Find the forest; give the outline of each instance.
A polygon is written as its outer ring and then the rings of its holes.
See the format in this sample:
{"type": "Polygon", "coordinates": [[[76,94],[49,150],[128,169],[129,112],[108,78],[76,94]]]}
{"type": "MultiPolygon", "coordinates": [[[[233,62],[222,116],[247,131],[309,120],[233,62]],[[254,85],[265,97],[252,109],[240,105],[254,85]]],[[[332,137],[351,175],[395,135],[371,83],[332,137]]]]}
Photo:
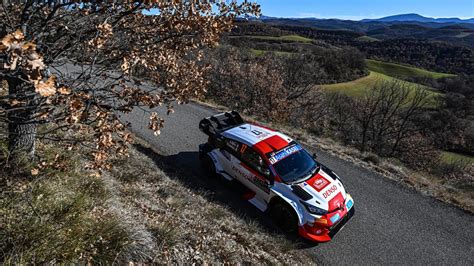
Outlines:
{"type": "MultiPolygon", "coordinates": [[[[285,35],[289,33],[300,35],[314,40],[315,44],[319,46],[354,47],[358,49],[365,54],[367,58],[378,59],[391,62],[402,63],[442,72],[458,74],[467,74],[474,73],[474,50],[472,47],[455,43],[429,40],[425,38],[410,38],[405,35],[399,38],[379,39],[372,37],[360,32],[344,30],[332,30],[322,29],[304,26],[280,25],[271,25],[263,23],[251,22],[239,22],[237,28],[233,30],[232,34],[237,35],[285,35]]],[[[282,45],[284,51],[291,51],[286,46],[282,45]]]]}

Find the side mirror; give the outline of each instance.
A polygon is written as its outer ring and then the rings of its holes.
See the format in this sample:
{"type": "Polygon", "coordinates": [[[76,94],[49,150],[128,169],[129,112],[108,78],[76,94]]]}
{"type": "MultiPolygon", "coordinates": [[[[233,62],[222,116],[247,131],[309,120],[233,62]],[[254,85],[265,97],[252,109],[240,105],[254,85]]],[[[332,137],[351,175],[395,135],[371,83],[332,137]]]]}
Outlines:
{"type": "Polygon", "coordinates": [[[270,187],[274,185],[274,177],[271,172],[270,169],[266,168],[266,170],[264,170],[264,172],[266,180],[267,185],[270,187]]]}
{"type": "Polygon", "coordinates": [[[317,159],[318,155],[315,153],[313,153],[312,156],[313,159],[317,159]]]}
{"type": "Polygon", "coordinates": [[[267,168],[263,168],[262,171],[265,176],[269,179],[271,179],[271,173],[269,169],[267,168]]]}

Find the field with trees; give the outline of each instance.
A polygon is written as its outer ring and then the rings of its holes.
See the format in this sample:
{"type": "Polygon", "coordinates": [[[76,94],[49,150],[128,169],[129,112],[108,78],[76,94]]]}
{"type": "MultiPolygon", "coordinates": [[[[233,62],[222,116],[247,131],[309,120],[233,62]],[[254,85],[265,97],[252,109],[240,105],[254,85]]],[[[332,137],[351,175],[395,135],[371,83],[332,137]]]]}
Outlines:
{"type": "Polygon", "coordinates": [[[380,83],[392,83],[394,82],[405,83],[406,85],[414,90],[418,88],[425,90],[433,97],[433,100],[440,95],[438,92],[434,91],[430,88],[420,84],[409,82],[405,82],[401,80],[376,71],[371,70],[369,75],[355,80],[341,83],[322,85],[322,89],[323,88],[329,91],[336,92],[340,92],[350,96],[359,97],[366,95],[373,87],[380,83]]]}
{"type": "Polygon", "coordinates": [[[474,139],[472,133],[474,127],[473,114],[473,77],[469,75],[472,65],[471,48],[435,42],[412,40],[375,40],[350,31],[328,30],[282,24],[239,22],[238,26],[223,43],[230,45],[210,54],[216,73],[233,72],[231,76],[224,77],[214,74],[209,77],[211,84],[207,97],[221,104],[232,102],[232,108],[254,115],[252,111],[258,108],[266,110],[258,114],[275,122],[301,127],[318,136],[330,137],[348,145],[381,157],[394,158],[415,169],[442,177],[449,183],[470,184],[474,178],[472,160],[474,139]],[[353,42],[353,38],[364,38],[386,54],[381,54],[353,42]],[[244,76],[249,69],[261,69],[262,74],[244,76]],[[295,34],[314,40],[284,39],[295,34]],[[417,50],[406,49],[408,44],[423,43],[417,50]],[[228,84],[225,80],[245,80],[245,82],[228,84]],[[422,62],[429,59],[437,62],[437,66],[422,62]],[[404,52],[395,54],[397,44],[404,52]],[[243,92],[235,93],[241,87],[248,87],[243,92]],[[412,60],[416,56],[424,59],[416,62],[412,60]],[[226,69],[230,65],[240,71],[226,69]],[[275,99],[271,101],[261,100],[270,98],[275,99]],[[226,58],[230,53],[232,60],[226,58]]]}

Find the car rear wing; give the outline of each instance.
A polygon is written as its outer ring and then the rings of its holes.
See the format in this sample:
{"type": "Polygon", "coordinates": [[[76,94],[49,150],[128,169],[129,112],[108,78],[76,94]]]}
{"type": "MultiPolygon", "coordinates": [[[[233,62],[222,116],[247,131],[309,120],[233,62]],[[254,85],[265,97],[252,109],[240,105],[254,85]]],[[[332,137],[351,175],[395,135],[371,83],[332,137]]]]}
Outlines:
{"type": "Polygon", "coordinates": [[[235,111],[230,112],[225,112],[221,113],[202,119],[199,124],[199,129],[207,135],[212,137],[219,133],[229,129],[245,123],[239,113],[235,111]]]}

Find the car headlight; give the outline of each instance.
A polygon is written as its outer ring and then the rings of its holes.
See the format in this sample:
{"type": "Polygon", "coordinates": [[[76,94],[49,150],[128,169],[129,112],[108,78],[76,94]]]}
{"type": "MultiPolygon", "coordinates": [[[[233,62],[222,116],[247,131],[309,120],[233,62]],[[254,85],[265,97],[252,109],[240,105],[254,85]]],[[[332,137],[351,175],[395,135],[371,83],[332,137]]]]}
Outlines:
{"type": "Polygon", "coordinates": [[[327,213],[327,211],[318,207],[314,206],[303,201],[300,202],[304,205],[308,212],[312,213],[313,214],[319,215],[323,215],[327,213]]]}

